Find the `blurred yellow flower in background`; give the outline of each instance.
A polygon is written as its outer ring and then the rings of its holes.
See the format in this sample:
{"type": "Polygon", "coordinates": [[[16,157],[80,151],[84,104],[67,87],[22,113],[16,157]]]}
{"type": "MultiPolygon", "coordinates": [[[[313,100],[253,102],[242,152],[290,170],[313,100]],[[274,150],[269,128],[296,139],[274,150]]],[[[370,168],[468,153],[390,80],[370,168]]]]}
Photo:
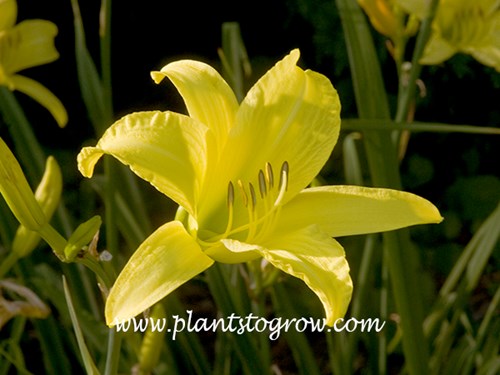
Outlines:
{"type": "MultiPolygon", "coordinates": [[[[435,18],[432,24],[432,33],[420,61],[422,64],[433,65],[441,63],[452,57],[455,53],[464,53],[472,56],[481,63],[494,68],[500,73],[500,0],[440,0],[435,18]]],[[[429,0],[398,0],[398,4],[409,13],[415,15],[421,20],[426,17],[429,0]]]]}
{"type": "Polygon", "coordinates": [[[59,126],[63,127],[67,122],[67,114],[65,108],[57,97],[45,87],[33,79],[17,74],[21,70],[55,61],[59,56],[54,44],[54,39],[58,31],[57,26],[49,21],[37,19],[33,20],[26,20],[16,24],[17,12],[17,4],[15,0],[0,0],[0,86],[6,86],[10,91],[17,90],[31,97],[47,109],[55,119],[59,126]]]}
{"type": "Polygon", "coordinates": [[[397,37],[400,31],[400,27],[393,7],[392,1],[388,0],[358,0],[358,2],[368,16],[371,23],[377,31],[393,40],[397,39],[397,37]]]}

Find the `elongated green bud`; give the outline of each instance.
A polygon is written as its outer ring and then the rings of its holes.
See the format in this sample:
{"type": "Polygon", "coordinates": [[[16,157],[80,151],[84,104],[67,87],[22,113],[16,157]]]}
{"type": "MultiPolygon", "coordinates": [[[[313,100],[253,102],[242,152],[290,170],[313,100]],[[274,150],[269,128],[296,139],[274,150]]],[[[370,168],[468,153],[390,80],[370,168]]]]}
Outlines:
{"type": "MultiPolygon", "coordinates": [[[[40,183],[35,193],[35,197],[47,219],[50,220],[59,203],[62,191],[62,175],[59,166],[54,158],[50,156],[47,160],[44,174],[40,183]]],[[[27,255],[35,248],[41,238],[37,233],[32,231],[21,225],[17,231],[13,241],[12,250],[19,258],[27,255]]]]}
{"type": "Polygon", "coordinates": [[[69,239],[66,246],[64,250],[64,254],[67,261],[72,261],[84,247],[90,243],[100,227],[102,222],[100,216],[95,216],[87,221],[79,225],[77,229],[73,233],[69,239]]]}
{"type": "Polygon", "coordinates": [[[31,230],[36,231],[42,228],[47,223],[47,219],[36,199],[24,175],[18,162],[3,140],[0,137],[0,191],[9,207],[20,223],[27,228],[31,230]]]}

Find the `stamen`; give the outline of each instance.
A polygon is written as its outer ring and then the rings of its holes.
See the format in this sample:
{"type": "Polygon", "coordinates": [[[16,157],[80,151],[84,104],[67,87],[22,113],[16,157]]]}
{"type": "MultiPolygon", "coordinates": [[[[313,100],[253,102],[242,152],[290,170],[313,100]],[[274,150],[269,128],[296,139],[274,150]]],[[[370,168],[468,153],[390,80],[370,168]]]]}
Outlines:
{"type": "Polygon", "coordinates": [[[285,185],[284,189],[287,190],[288,186],[288,179],[289,169],[289,165],[287,161],[284,161],[281,168],[280,182],[279,184],[280,190],[284,187],[281,185],[285,185]]]}
{"type": "Polygon", "coordinates": [[[249,188],[251,199],[252,206],[248,208],[249,222],[248,231],[246,240],[247,242],[252,238],[253,238],[257,229],[258,220],[256,220],[256,207],[257,199],[256,195],[255,190],[252,183],[249,183],[249,188]]]}
{"type": "Polygon", "coordinates": [[[244,206],[247,207],[248,207],[248,196],[245,189],[243,184],[241,180],[238,180],[238,185],[242,193],[244,206]]]}
{"type": "Polygon", "coordinates": [[[228,219],[226,229],[224,233],[224,237],[225,236],[231,231],[233,223],[234,202],[234,187],[232,182],[230,181],[228,185],[228,197],[227,201],[228,205],[228,219]]]}
{"type": "Polygon", "coordinates": [[[252,184],[253,183],[249,183],[249,188],[252,201],[252,208],[255,210],[256,205],[257,201],[255,190],[252,184]]]}
{"type": "Polygon", "coordinates": [[[259,182],[259,188],[261,196],[262,200],[266,194],[267,196],[267,189],[264,174],[262,170],[259,170],[258,178],[259,182]]]}
{"type": "Polygon", "coordinates": [[[289,166],[287,161],[285,161],[282,166],[279,187],[279,194],[274,204],[276,206],[280,204],[288,187],[288,182],[289,166]]]}
{"type": "Polygon", "coordinates": [[[270,189],[272,189],[274,185],[274,181],[273,170],[271,164],[268,162],[266,162],[266,176],[269,188],[270,189]]]}
{"type": "Polygon", "coordinates": [[[228,185],[228,195],[227,200],[228,208],[232,208],[232,207],[234,203],[234,187],[232,182],[230,181],[228,185]]]}

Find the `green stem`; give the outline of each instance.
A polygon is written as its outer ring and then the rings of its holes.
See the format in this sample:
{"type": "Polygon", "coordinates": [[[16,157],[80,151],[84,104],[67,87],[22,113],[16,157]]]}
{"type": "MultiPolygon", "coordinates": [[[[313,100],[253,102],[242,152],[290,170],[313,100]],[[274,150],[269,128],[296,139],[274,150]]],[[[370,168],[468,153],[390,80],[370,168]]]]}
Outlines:
{"type": "MultiPolygon", "coordinates": [[[[101,66],[102,85],[104,105],[104,118],[102,124],[106,126],[111,123],[113,116],[111,73],[111,0],[103,0],[101,5],[100,16],[100,44],[101,66]]],[[[105,219],[106,227],[106,242],[108,250],[111,254],[118,254],[118,237],[116,195],[116,183],[117,175],[116,166],[109,159],[104,161],[106,181],[105,203],[106,211],[105,219]]],[[[113,375],[117,373],[118,367],[118,361],[121,348],[121,334],[112,329],[110,329],[108,339],[108,351],[106,361],[105,375],[113,375]]]]}
{"type": "Polygon", "coordinates": [[[113,328],[108,329],[108,339],[106,363],[104,375],[113,375],[118,373],[118,363],[120,356],[120,352],[122,337],[122,333],[117,331],[113,328]]]}
{"type": "Polygon", "coordinates": [[[417,38],[415,47],[412,58],[412,63],[409,75],[406,82],[406,80],[400,79],[399,83],[398,102],[398,106],[395,118],[395,122],[404,122],[406,118],[415,95],[416,83],[420,76],[422,66],[419,62],[423,54],[424,49],[432,31],[431,25],[436,13],[439,0],[432,0],[429,6],[428,16],[423,21],[417,38]]]}
{"type": "Polygon", "coordinates": [[[102,262],[100,262],[91,255],[87,253],[81,258],[76,257],[75,261],[82,264],[91,270],[100,280],[104,285],[105,288],[109,291],[109,290],[113,284],[113,277],[109,275],[107,271],[102,267],[102,262]]]}
{"type": "Polygon", "coordinates": [[[59,259],[63,261],[65,260],[65,256],[64,251],[67,243],[66,239],[59,234],[50,224],[46,224],[38,232],[43,239],[47,242],[54,252],[59,259]]]}

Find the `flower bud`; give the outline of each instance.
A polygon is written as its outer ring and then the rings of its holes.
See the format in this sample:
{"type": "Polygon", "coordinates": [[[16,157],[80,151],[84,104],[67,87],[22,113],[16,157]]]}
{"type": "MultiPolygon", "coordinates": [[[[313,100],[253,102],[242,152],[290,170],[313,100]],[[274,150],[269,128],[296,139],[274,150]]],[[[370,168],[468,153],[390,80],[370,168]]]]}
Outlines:
{"type": "Polygon", "coordinates": [[[47,223],[47,219],[36,199],[24,175],[18,162],[3,140],[0,137],[0,192],[3,196],[7,204],[19,222],[28,229],[35,231],[39,230],[47,223]]]}
{"type": "Polygon", "coordinates": [[[90,243],[100,227],[102,222],[100,216],[95,216],[87,221],[79,225],[78,227],[70,237],[64,250],[64,255],[68,261],[72,261],[78,254],[82,249],[82,248],[90,243]]]}
{"type": "MultiPolygon", "coordinates": [[[[62,188],[62,174],[56,160],[51,155],[47,160],[44,175],[35,193],[35,198],[49,221],[58,205],[61,196],[62,188]]],[[[41,238],[37,233],[32,231],[21,225],[17,231],[13,241],[12,250],[19,257],[23,257],[27,255],[35,248],[41,238]]]]}

